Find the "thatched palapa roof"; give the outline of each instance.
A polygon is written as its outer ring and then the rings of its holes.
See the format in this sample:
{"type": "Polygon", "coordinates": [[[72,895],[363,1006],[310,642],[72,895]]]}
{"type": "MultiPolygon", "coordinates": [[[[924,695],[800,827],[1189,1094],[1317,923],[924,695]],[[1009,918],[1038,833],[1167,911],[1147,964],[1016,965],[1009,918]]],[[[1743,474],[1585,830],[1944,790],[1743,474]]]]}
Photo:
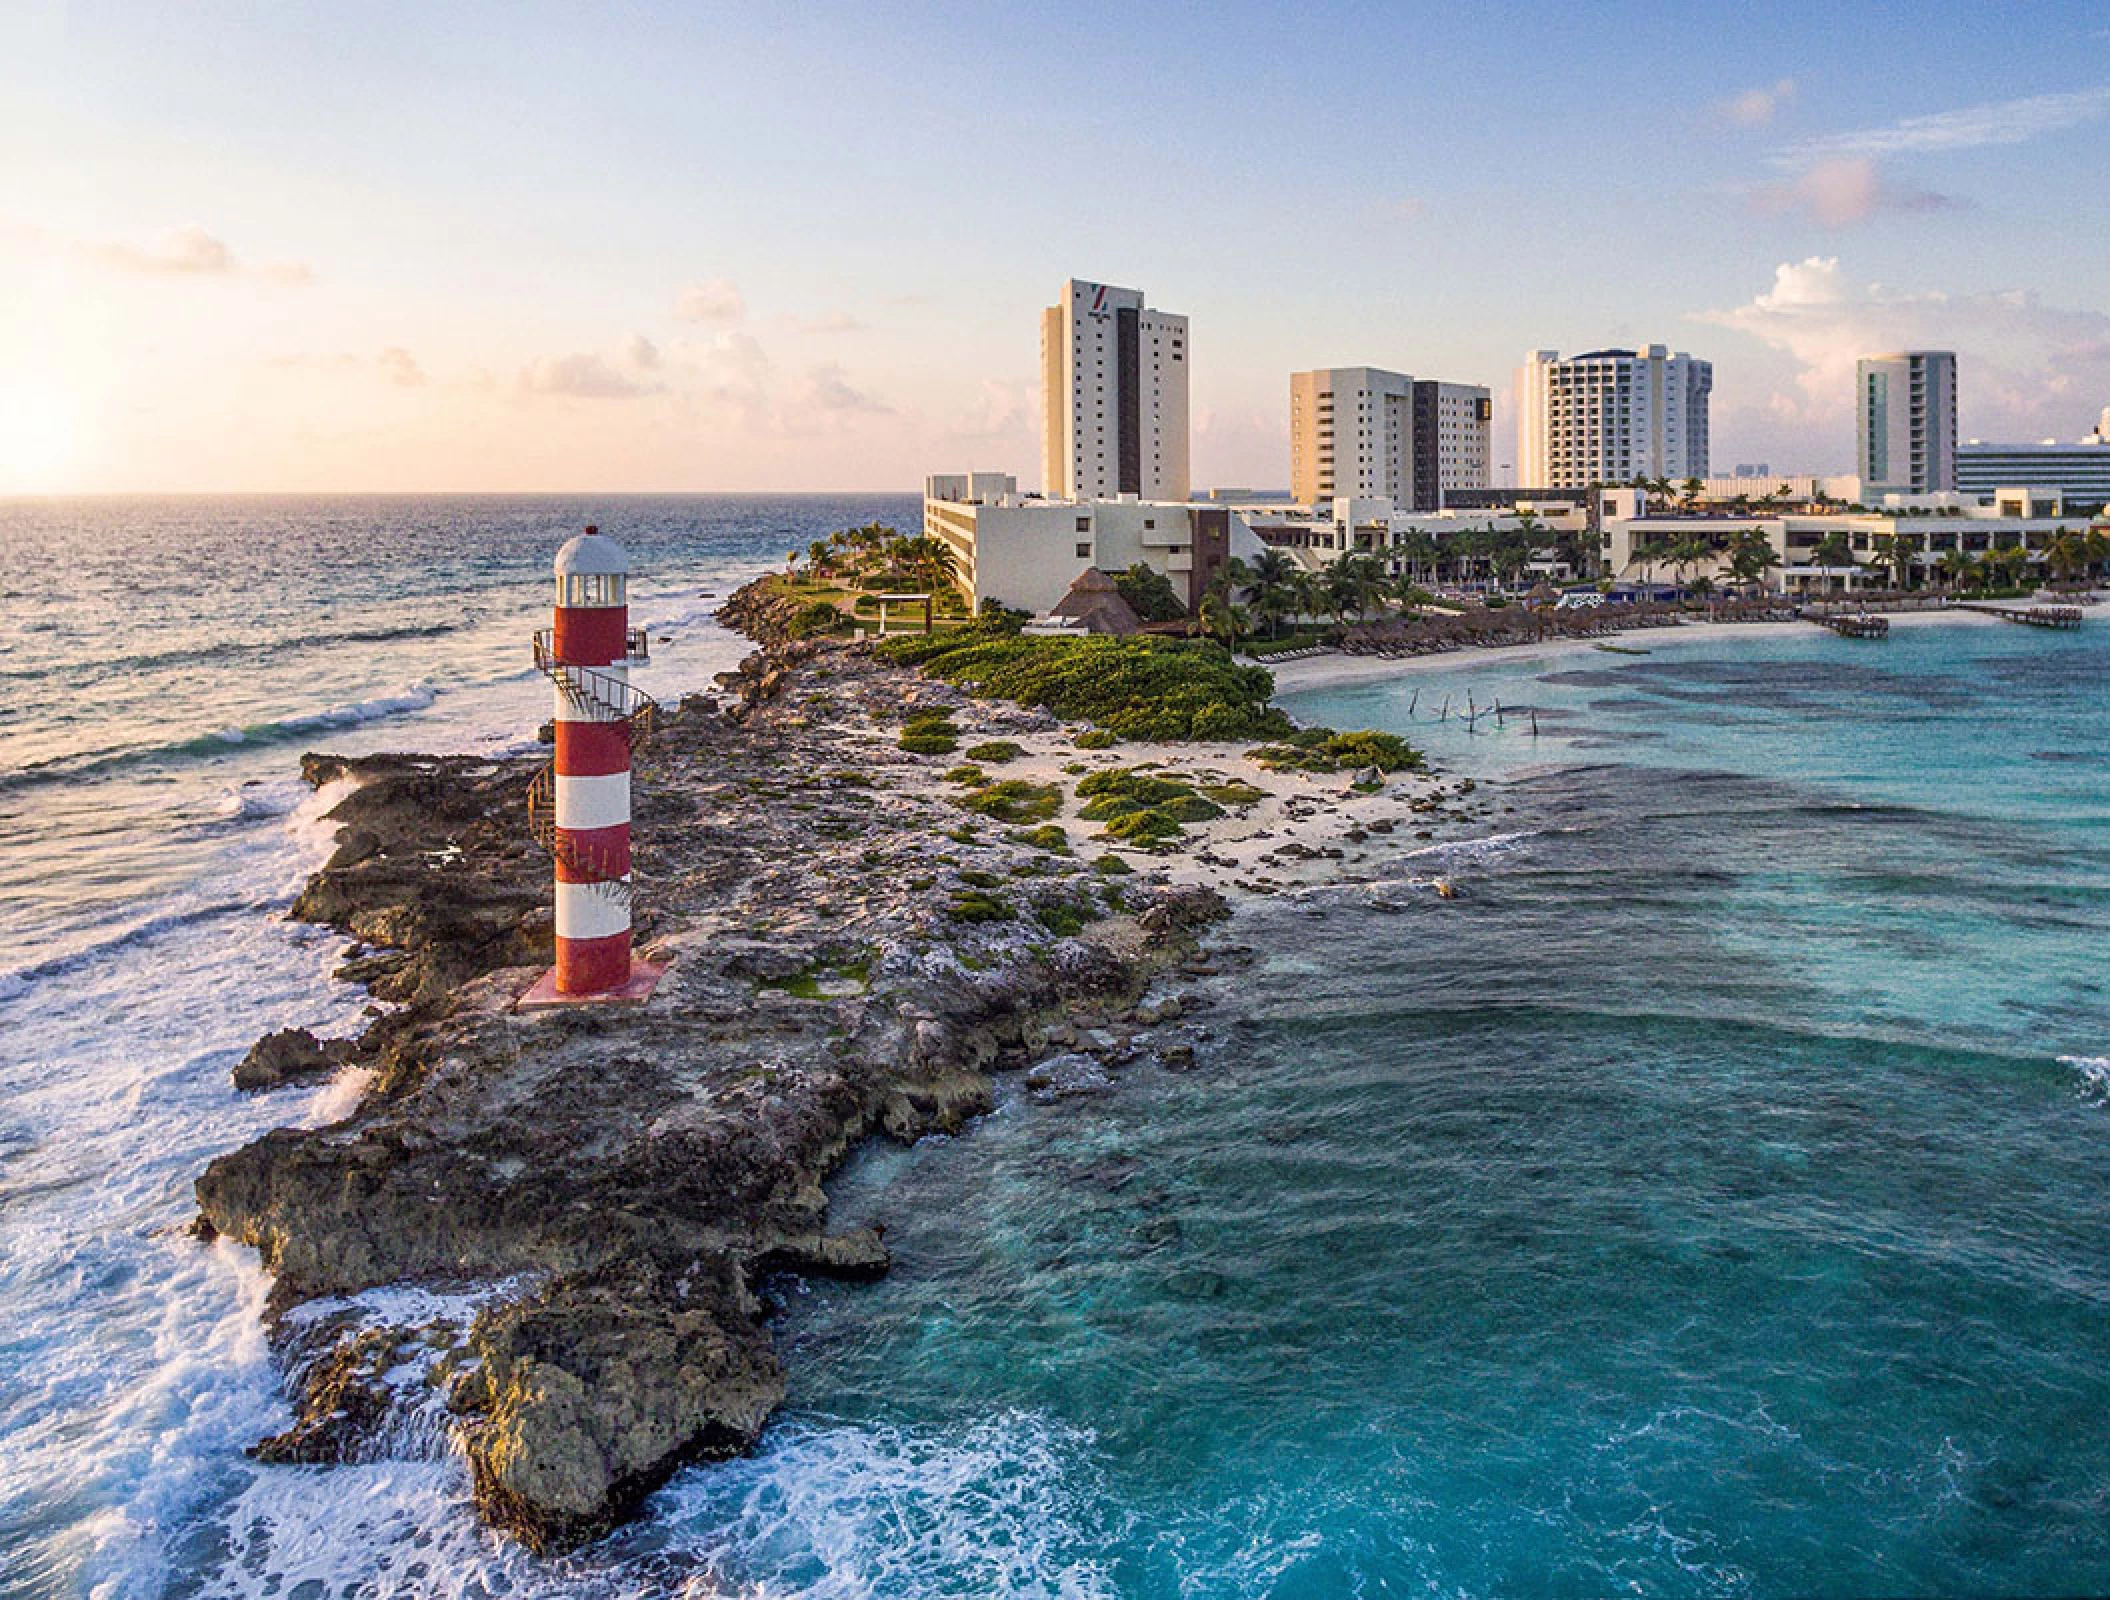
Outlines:
{"type": "Polygon", "coordinates": [[[1062,600],[1053,608],[1052,615],[1074,619],[1086,632],[1118,635],[1133,634],[1141,628],[1141,620],[1119,591],[1112,578],[1097,568],[1087,568],[1072,584],[1062,600]]]}

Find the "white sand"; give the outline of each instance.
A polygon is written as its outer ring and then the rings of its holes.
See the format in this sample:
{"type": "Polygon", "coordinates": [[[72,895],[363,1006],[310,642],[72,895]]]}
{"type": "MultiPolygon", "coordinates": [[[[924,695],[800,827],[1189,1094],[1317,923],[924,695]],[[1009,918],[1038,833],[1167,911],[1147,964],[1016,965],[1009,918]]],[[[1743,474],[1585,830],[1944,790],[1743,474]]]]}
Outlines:
{"type": "MultiPolygon", "coordinates": [[[[1416,674],[1466,671],[1539,661],[1586,652],[1619,655],[1669,644],[1738,639],[1749,640],[1814,635],[1818,624],[1799,621],[1742,623],[1688,622],[1671,627],[1636,628],[1594,639],[1564,639],[1507,646],[1477,646],[1428,655],[1395,658],[1339,654],[1308,657],[1269,666],[1275,676],[1278,692],[1286,693],[1416,674]],[[1596,652],[1599,644],[1612,648],[1596,652]]],[[[1949,610],[1884,613],[1895,629],[1945,625],[2010,626],[1984,613],[1949,610]]]]}
{"type": "Polygon", "coordinates": [[[1049,731],[1020,731],[1001,706],[976,701],[954,712],[963,736],[958,754],[930,760],[925,768],[934,792],[958,797],[971,791],[938,777],[953,764],[979,764],[989,780],[1012,779],[1060,786],[1065,800],[1055,820],[1065,830],[1071,850],[1086,860],[1113,852],[1137,871],[1178,884],[1206,884],[1234,897],[1354,877],[1353,865],[1377,852],[1395,858],[1418,845],[1417,834],[1457,836],[1459,823],[1501,802],[1493,792],[1461,790],[1462,779],[1411,773],[1391,774],[1382,790],[1368,795],[1351,790],[1351,773],[1314,774],[1268,770],[1245,756],[1246,744],[1123,742],[1107,750],[1081,750],[1073,742],[1082,724],[1049,731]],[[1189,824],[1163,854],[1107,840],[1101,823],[1082,819],[1077,785],[1089,773],[1138,767],[1198,784],[1245,783],[1263,792],[1261,799],[1212,821],[1189,824]],[[1000,738],[1022,746],[1025,753],[1005,763],[970,763],[965,752],[975,743],[1000,738]],[[1276,855],[1286,845],[1301,847],[1312,855],[1276,855]],[[1369,840],[1347,838],[1353,832],[1369,833],[1369,840]]]}

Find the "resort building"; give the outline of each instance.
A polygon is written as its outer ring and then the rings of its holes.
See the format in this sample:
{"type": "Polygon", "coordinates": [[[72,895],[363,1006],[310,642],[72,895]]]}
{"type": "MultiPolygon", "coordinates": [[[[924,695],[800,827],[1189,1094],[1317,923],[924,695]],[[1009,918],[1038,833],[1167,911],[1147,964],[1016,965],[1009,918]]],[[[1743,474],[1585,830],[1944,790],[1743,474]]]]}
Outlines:
{"type": "Polygon", "coordinates": [[[926,479],[923,532],[951,550],[956,584],[975,610],[988,601],[1040,615],[1053,612],[1088,568],[1115,574],[1141,562],[1164,574],[1191,614],[1219,569],[1234,556],[1250,561],[1264,548],[1249,527],[1244,509],[1226,505],[1121,497],[1063,500],[1018,495],[1014,480],[999,474],[940,474],[926,479]]]}
{"type": "Polygon", "coordinates": [[[1991,494],[2001,486],[2031,486],[2059,490],[2068,510],[2100,510],[2110,503],[2110,426],[2110,411],[2106,411],[2097,432],[2071,443],[2048,440],[2035,444],[1994,444],[1972,439],[1958,446],[1956,488],[1966,496],[1980,497],[1991,494]]]}
{"type": "Polygon", "coordinates": [[[1339,495],[1383,496],[1411,502],[1414,479],[1414,380],[1406,374],[1366,367],[1298,371],[1290,375],[1291,493],[1296,502],[1310,504],[1339,495]]]}
{"type": "Polygon", "coordinates": [[[1488,480],[1491,397],[1485,387],[1415,379],[1403,373],[1368,366],[1300,371],[1290,376],[1292,500],[1308,505],[1342,496],[1377,497],[1422,509],[1437,509],[1448,490],[1486,488],[1488,480]]]}
{"type": "Polygon", "coordinates": [[[1708,476],[1711,363],[1653,344],[1639,351],[1608,348],[1563,359],[1553,349],[1532,352],[1518,372],[1518,482],[1552,488],[1578,488],[1593,484],[1628,482],[1636,476],[1677,479],[1708,476]]]}
{"type": "Polygon", "coordinates": [[[1426,511],[1440,509],[1452,492],[1486,489],[1490,480],[1491,394],[1487,387],[1419,379],[1414,383],[1414,509],[1426,511]]]}
{"type": "Polygon", "coordinates": [[[1858,360],[1856,383],[1858,466],[1867,498],[1889,493],[1926,494],[1957,489],[1957,391],[1955,354],[1947,351],[1909,351],[1867,356],[1858,360]]]}
{"type": "Polygon", "coordinates": [[[1049,498],[1095,500],[1131,494],[1147,500],[1185,502],[1190,496],[1188,319],[1145,306],[1142,291],[1072,279],[1042,317],[1044,486],[1049,498]]]}
{"type": "MultiPolygon", "coordinates": [[[[1549,545],[1564,535],[1575,541],[1586,539],[1590,512],[1582,498],[1559,498],[1541,502],[1518,501],[1497,512],[1445,509],[1421,512],[1384,497],[1341,496],[1309,506],[1252,507],[1246,512],[1252,532],[1261,544],[1283,551],[1308,571],[1326,568],[1346,554],[1377,556],[1390,576],[1405,574],[1421,554],[1466,534],[1531,529],[1545,536],[1549,545]]],[[[1555,572],[1559,564],[1549,558],[1532,561],[1532,569],[1545,575],[1555,572]]]]}
{"type": "Polygon", "coordinates": [[[2046,577],[2046,553],[2062,535],[2087,529],[2087,517],[2070,515],[2055,490],[2009,486],[1995,491],[1986,505],[1954,492],[1913,496],[1889,494],[1880,509],[1738,513],[1720,509],[1696,513],[1647,510],[1641,490],[1603,490],[1599,510],[1601,569],[1609,578],[1686,583],[1704,577],[1719,588],[1733,582],[1728,553],[1734,539],[1754,529],[1766,539],[1775,563],[1760,580],[1771,592],[1853,592],[1896,587],[1900,560],[1916,584],[1934,581],[1959,554],[1974,560],[2004,552],[2019,552],[2018,571],[2026,580],[2046,577]]]}

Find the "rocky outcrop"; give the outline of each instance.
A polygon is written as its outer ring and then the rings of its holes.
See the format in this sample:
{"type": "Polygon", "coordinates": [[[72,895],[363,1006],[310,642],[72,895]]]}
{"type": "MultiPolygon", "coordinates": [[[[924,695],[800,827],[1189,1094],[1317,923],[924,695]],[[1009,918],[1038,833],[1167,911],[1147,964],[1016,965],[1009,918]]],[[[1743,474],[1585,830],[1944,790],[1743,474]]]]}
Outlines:
{"type": "Polygon", "coordinates": [[[310,1030],[293,1028],[277,1031],[258,1040],[231,1072],[234,1085],[245,1092],[258,1092],[329,1076],[353,1058],[357,1046],[350,1040],[320,1040],[310,1030]]]}
{"type": "MultiPolygon", "coordinates": [[[[547,864],[520,843],[522,769],[489,762],[309,757],[310,781],[363,780],[334,813],[340,844],[297,910],[353,934],[382,994],[404,1001],[358,1044],[377,1078],[354,1115],[326,1129],[277,1131],[212,1163],[196,1185],[202,1225],[255,1246],[276,1276],[275,1309],[392,1284],[504,1285],[469,1323],[458,1356],[434,1363],[486,1517],[540,1549],[558,1549],[607,1530],[682,1463],[746,1449],[783,1395],[783,1375],[766,1328],[764,1282],[778,1272],[870,1277],[886,1270],[883,1240],[830,1230],[822,1182],[861,1139],[955,1130],[992,1103],[991,1071],[1032,1064],[1055,1044],[1098,1063],[1062,1076],[1072,1086],[1139,1056],[1137,1004],[1151,978],[1191,959],[1198,930],[1226,910],[1214,893],[1117,882],[993,827],[972,830],[895,740],[902,706],[957,695],[852,650],[805,646],[763,655],[737,674],[727,710],[698,697],[670,712],[634,783],[640,930],[668,971],[647,1008],[513,1013],[547,955],[547,864]],[[1005,919],[956,917],[973,887],[1001,881],[1005,919]]],[[[259,1448],[269,1459],[353,1460],[391,1401],[376,1375],[419,1329],[302,1323],[300,1423],[259,1448]]]]}

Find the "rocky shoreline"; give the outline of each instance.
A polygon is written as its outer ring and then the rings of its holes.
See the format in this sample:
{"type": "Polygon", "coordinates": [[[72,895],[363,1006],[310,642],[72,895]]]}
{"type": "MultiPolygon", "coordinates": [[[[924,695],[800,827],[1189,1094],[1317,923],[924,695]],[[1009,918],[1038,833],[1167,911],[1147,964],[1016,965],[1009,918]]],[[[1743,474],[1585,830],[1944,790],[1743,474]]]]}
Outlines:
{"type": "Polygon", "coordinates": [[[862,1138],[953,1131],[991,1104],[991,1074],[1065,1052],[1110,1063],[1134,1055],[1178,999],[1142,1006],[1152,981],[1194,960],[1199,932],[1226,912],[1208,888],[1116,876],[963,815],[892,734],[906,707],[946,705],[988,737],[1054,724],[1041,713],[980,703],[855,650],[778,641],[746,662],[721,697],[693,697],[668,714],[637,778],[639,945],[672,965],[649,1007],[515,1015],[511,1004],[549,958],[548,863],[523,838],[518,807],[532,764],[432,757],[306,758],[309,782],[357,781],[337,809],[338,848],[293,909],[358,941],[342,972],[388,1003],[356,1043],[277,1034],[251,1051],[242,1080],[263,1087],[348,1068],[372,1074],[354,1113],[323,1129],[281,1129],[214,1161],[196,1183],[201,1230],[253,1245],[274,1277],[274,1334],[296,1392],[297,1424],[255,1448],[268,1461],[367,1460],[417,1411],[460,1441],[483,1515],[545,1551],[606,1532],[683,1463],[747,1449],[784,1393],[760,1288],[777,1271],[872,1277],[887,1267],[877,1234],[830,1232],[822,1182],[862,1138]],[[1011,920],[958,916],[989,881],[1004,883],[1011,920]]]}
{"type": "MultiPolygon", "coordinates": [[[[638,947],[669,968],[647,1007],[515,1013],[514,1002],[550,961],[549,861],[525,838],[521,800],[535,763],[431,756],[305,757],[307,781],[356,785],[332,811],[337,847],[291,911],[355,939],[340,975],[374,994],[373,1022],[357,1041],[324,1041],[295,1029],[261,1039],[235,1073],[251,1089],[347,1071],[366,1074],[354,1111],[325,1128],[277,1130],[212,1162],[197,1182],[198,1232],[252,1245],[275,1278],[269,1313],[298,1418],[252,1451],[271,1462],[348,1463],[413,1448],[462,1451],[482,1515],[545,1552],[607,1532],[682,1465],[749,1449],[785,1392],[763,1290],[774,1273],[874,1278],[888,1267],[877,1231],[831,1232],[823,1182],[863,1139],[956,1131],[993,1103],[992,1073],[1020,1068],[1039,1097],[1104,1092],[1122,1064],[1151,1056],[1177,1071],[1193,1064],[1192,1031],[1165,1026],[1195,1003],[1180,979],[1214,971],[1199,941],[1229,909],[1219,886],[1250,894],[1353,878],[1369,837],[1463,818],[1472,803],[1425,778],[1345,793],[1340,780],[1246,770],[1241,819],[1214,825],[1178,856],[1092,845],[1089,822],[1019,827],[964,805],[949,758],[904,750],[904,720],[946,712],[966,738],[1003,742],[1045,778],[1144,757],[1148,746],[1081,756],[1077,729],[1031,708],[980,700],[853,646],[790,638],[783,605],[747,590],[721,614],[764,645],[711,696],[692,696],[666,713],[634,777],[638,947]]],[[[1239,752],[1182,745],[1177,759],[1235,768],[1239,752]]]]}

